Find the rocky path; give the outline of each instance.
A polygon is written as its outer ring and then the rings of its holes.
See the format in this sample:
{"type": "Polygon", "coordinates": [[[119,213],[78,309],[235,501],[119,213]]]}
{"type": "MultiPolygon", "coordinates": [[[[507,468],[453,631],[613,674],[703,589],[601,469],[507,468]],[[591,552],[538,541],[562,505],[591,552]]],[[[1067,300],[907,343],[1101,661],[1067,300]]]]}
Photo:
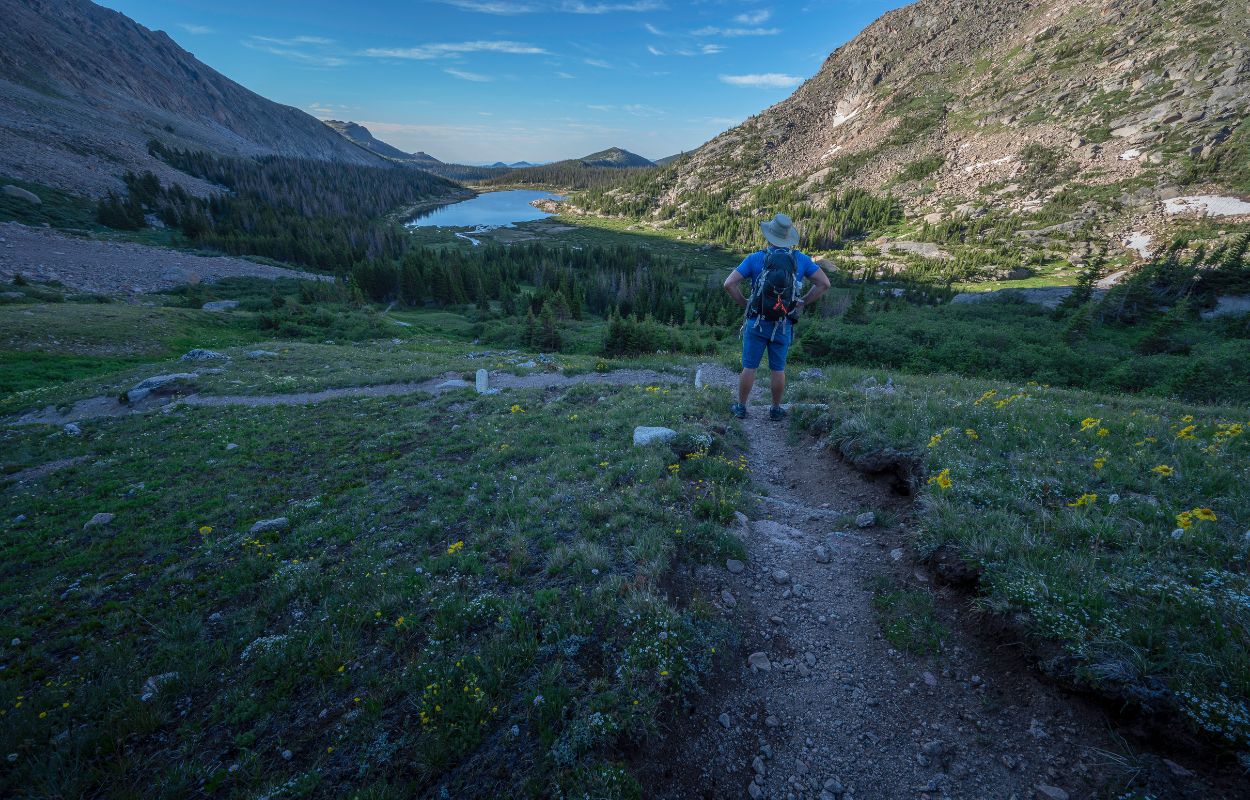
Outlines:
{"type": "MultiPolygon", "coordinates": [[[[763,798],[849,800],[968,798],[1061,800],[1093,797],[1102,758],[1092,747],[1115,751],[1100,713],[1039,682],[1018,658],[954,640],[940,656],[925,658],[895,650],[881,635],[868,584],[879,575],[924,592],[935,588],[932,577],[912,563],[907,544],[910,502],[882,483],[864,478],[809,442],[787,446],[787,424],[767,421],[767,405],[758,405],[744,422],[755,481],[769,491],[746,528],[748,559],[696,572],[695,589],[722,606],[742,636],[736,666],[694,715],[676,725],[659,747],[667,757],[663,774],[646,776],[662,798],[763,798]],[[876,509],[875,522],[863,528],[846,521],[867,509],[876,509]]],[[[726,370],[714,382],[736,386],[736,376],[726,370]]]]}

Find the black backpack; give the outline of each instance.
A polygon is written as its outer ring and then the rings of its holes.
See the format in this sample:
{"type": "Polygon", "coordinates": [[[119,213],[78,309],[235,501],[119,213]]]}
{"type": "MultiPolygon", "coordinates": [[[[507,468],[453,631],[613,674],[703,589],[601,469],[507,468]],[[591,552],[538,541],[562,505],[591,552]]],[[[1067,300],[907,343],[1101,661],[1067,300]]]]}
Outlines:
{"type": "Polygon", "coordinates": [[[792,249],[771,249],[766,252],[765,262],[755,282],[747,308],[747,316],[770,321],[785,319],[795,322],[799,287],[797,260],[792,249]]]}

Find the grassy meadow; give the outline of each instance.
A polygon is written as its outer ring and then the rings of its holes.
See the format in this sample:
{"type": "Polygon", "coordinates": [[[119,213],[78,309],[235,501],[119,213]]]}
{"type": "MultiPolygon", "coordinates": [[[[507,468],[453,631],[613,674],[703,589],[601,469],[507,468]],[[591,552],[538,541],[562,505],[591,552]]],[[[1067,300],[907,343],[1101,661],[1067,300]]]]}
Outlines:
{"type": "MultiPolygon", "coordinates": [[[[696,563],[742,556],[741,543],[724,528],[747,478],[739,435],[710,423],[722,416],[719,396],[667,382],[658,386],[577,385],[558,392],[455,393],[336,401],[296,408],[176,408],[168,413],[84,422],[79,437],[36,426],[11,430],[3,441],[6,463],[82,459],[30,486],[7,481],[2,497],[3,583],[0,751],[3,794],[149,796],[202,792],[224,796],[404,796],[441,785],[457,797],[570,795],[636,796],[637,786],[613,760],[614,746],[654,733],[716,669],[718,651],[733,635],[714,608],[694,599],[680,607],[661,598],[696,563]],[[634,449],[630,431],[637,424],[672,426],[699,456],[681,461],[669,448],[634,449]],[[254,522],[282,517],[288,523],[252,534],[254,522]],[[84,526],[101,511],[116,515],[108,524],[84,526]]],[[[293,346],[284,368],[309,367],[293,346]]]]}

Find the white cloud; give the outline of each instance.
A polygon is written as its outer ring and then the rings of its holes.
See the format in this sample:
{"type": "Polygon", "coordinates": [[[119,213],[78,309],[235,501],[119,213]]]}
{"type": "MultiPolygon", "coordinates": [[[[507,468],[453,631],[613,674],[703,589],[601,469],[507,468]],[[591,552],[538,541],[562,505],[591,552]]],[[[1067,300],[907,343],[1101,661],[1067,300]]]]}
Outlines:
{"type": "Polygon", "coordinates": [[[567,79],[573,79],[574,77],[573,75],[563,72],[556,72],[555,74],[559,77],[567,79]]]}
{"type": "Polygon", "coordinates": [[[668,34],[649,23],[646,23],[644,26],[648,31],[654,35],[661,36],[668,36],[668,34]]]}
{"type": "Polygon", "coordinates": [[[241,44],[250,48],[285,57],[298,62],[312,66],[327,67],[336,67],[349,63],[346,59],[333,55],[313,53],[298,49],[293,49],[292,45],[299,40],[284,40],[255,36],[250,40],[242,40],[241,44]]]}
{"type": "Polygon", "coordinates": [[[653,46],[648,45],[647,48],[652,55],[661,56],[665,54],[653,46]]]}
{"type": "Polygon", "coordinates": [[[661,0],[639,0],[623,3],[588,3],[581,0],[542,0],[538,2],[509,2],[509,0],[438,0],[466,11],[499,15],[515,15],[531,13],[553,13],[558,12],[593,15],[620,12],[640,12],[662,10],[667,8],[661,0]]]}
{"type": "Polygon", "coordinates": [[[445,69],[444,72],[464,80],[479,82],[488,82],[493,80],[493,77],[452,69],[445,69]]]}
{"type": "Polygon", "coordinates": [[[216,33],[216,30],[205,26],[187,23],[178,23],[178,27],[180,27],[192,34],[209,34],[216,33]]]}
{"type": "Polygon", "coordinates": [[[768,35],[775,35],[781,33],[781,30],[776,28],[767,29],[759,28],[748,29],[744,28],[720,28],[713,26],[709,26],[692,32],[696,36],[707,36],[718,35],[734,37],[741,36],[768,35]]]}
{"type": "Polygon", "coordinates": [[[488,116],[493,116],[493,112],[483,112],[479,111],[478,113],[479,115],[488,116]]]}
{"type": "Polygon", "coordinates": [[[740,86],[748,86],[760,88],[788,88],[798,86],[804,82],[803,78],[774,73],[756,74],[738,76],[724,75],[719,76],[721,81],[730,84],[740,86]]]}
{"type": "Polygon", "coordinates": [[[604,111],[612,110],[615,106],[607,105],[588,105],[587,108],[604,111]]]}
{"type": "Polygon", "coordinates": [[[598,67],[603,68],[611,68],[611,64],[607,62],[601,60],[591,59],[583,59],[584,63],[589,65],[598,67]]]}
{"type": "Polygon", "coordinates": [[[701,52],[704,54],[715,54],[723,51],[727,48],[722,45],[706,44],[701,46],[701,52]]]}
{"type": "Polygon", "coordinates": [[[642,105],[626,105],[621,107],[632,115],[644,117],[659,115],[663,114],[663,111],[650,107],[642,105]]]}
{"type": "Polygon", "coordinates": [[[770,9],[760,9],[753,11],[744,13],[736,16],[734,19],[738,23],[746,25],[757,25],[765,21],[770,18],[772,13],[770,9]]]}
{"type": "Polygon", "coordinates": [[[364,51],[364,55],[376,57],[387,57],[426,60],[472,52],[498,52],[516,54],[550,54],[545,50],[539,47],[523,43],[507,41],[475,41],[458,43],[436,43],[410,48],[371,48],[364,51]]]}

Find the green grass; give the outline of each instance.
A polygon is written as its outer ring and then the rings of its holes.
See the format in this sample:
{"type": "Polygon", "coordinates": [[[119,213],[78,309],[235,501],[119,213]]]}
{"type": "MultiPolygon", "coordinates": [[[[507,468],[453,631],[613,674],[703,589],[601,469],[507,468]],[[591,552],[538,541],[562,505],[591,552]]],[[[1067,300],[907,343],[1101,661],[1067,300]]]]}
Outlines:
{"type": "MultiPolygon", "coordinates": [[[[539,796],[595,789],[601,797],[637,797],[637,784],[606,758],[658,731],[710,675],[730,633],[713,608],[696,600],[681,608],[666,603],[657,587],[676,563],[743,558],[742,545],[721,526],[747,473],[738,460],[740,434],[718,435],[702,421],[720,413],[719,396],[687,387],[580,385],[562,390],[344,400],[297,408],[178,408],[169,413],[83,422],[83,435],[69,438],[52,427],[18,428],[4,440],[5,472],[74,455],[88,460],[0,495],[0,641],[0,682],[0,750],[18,755],[0,771],[0,792],[147,797],[199,791],[239,796],[286,791],[324,796],[368,792],[406,796],[443,786],[457,797],[539,796]],[[680,463],[670,450],[632,448],[629,435],[637,424],[667,425],[706,445],[701,458],[680,463]],[[285,529],[249,535],[253,522],[283,516],[291,521],[285,529]],[[110,525],[83,528],[101,510],[117,515],[110,525]],[[172,673],[144,700],[146,679],[172,673]]],[[[291,375],[313,366],[294,344],[280,348],[291,375]]]]}
{"type": "Polygon", "coordinates": [[[1206,407],[1152,399],[1102,395],[1038,386],[949,378],[894,375],[896,393],[868,396],[854,385],[864,371],[842,367],[821,387],[806,387],[796,393],[830,403],[829,416],[809,423],[828,432],[829,445],[849,457],[889,447],[920,464],[918,550],[925,556],[948,544],[981,573],[983,610],[1014,614],[1034,634],[1061,644],[1067,655],[1042,664],[1059,677],[1125,695],[1153,707],[1174,707],[1219,744],[1243,749],[1250,740],[1250,626],[1247,615],[1250,514],[1250,440],[1246,406],[1206,407]]]}
{"type": "Polygon", "coordinates": [[[912,652],[922,656],[941,652],[950,637],[949,631],[938,621],[933,595],[925,591],[896,588],[888,577],[880,576],[868,585],[874,594],[872,601],[874,616],[880,626],[887,641],[897,649],[912,652]]]}

